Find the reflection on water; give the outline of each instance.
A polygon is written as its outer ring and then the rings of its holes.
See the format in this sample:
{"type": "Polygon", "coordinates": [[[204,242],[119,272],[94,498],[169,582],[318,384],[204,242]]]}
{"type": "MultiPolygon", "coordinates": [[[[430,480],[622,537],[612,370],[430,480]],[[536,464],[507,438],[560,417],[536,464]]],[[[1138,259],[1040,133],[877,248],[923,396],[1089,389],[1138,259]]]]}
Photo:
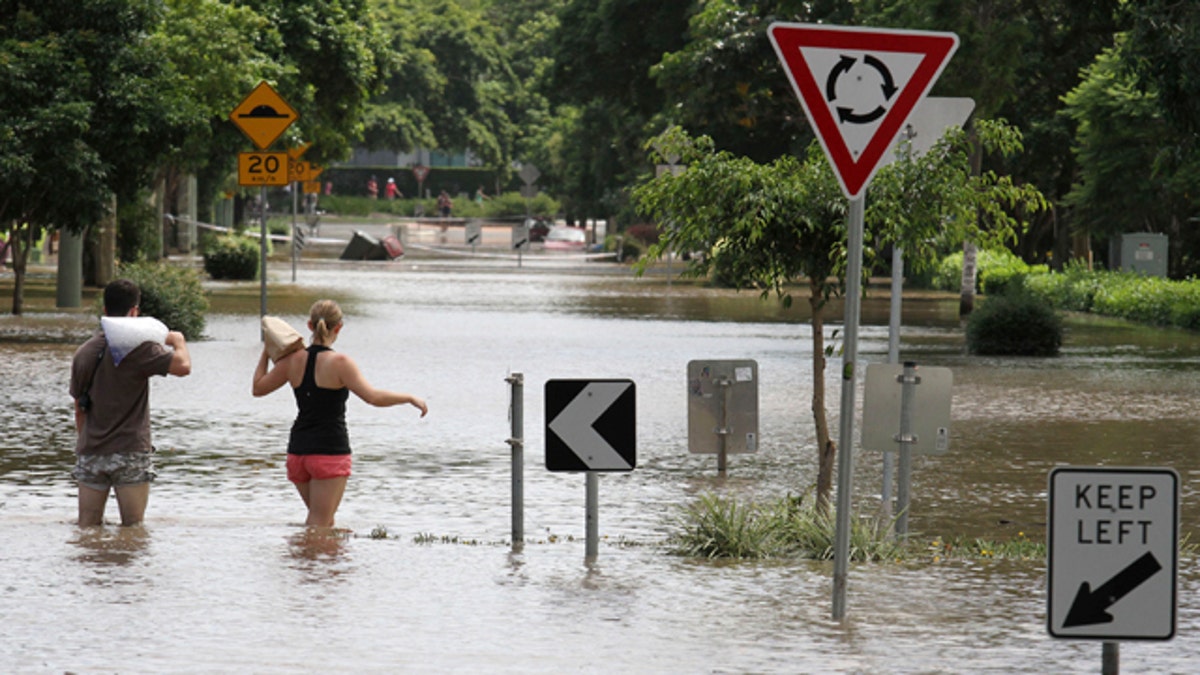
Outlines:
{"type": "Polygon", "coordinates": [[[150,541],[150,534],[144,526],[118,527],[98,526],[77,528],[77,536],[69,542],[80,549],[75,560],[100,568],[128,566],[135,562],[145,553],[150,541]]]}
{"type": "Polygon", "coordinates": [[[352,531],[341,529],[304,527],[300,532],[288,537],[288,552],[292,568],[302,573],[302,583],[319,583],[335,580],[350,570],[347,552],[347,542],[352,535],[352,531]]]}
{"type": "MultiPolygon", "coordinates": [[[[300,327],[314,299],[337,297],[348,317],[337,347],[353,355],[374,385],[424,394],[431,412],[421,420],[409,409],[376,409],[352,399],[347,414],[356,461],[334,532],[312,531],[294,524],[304,516],[282,462],[294,403],[287,391],[256,400],[248,392],[259,350],[257,283],[219,285],[205,339],[192,344],[193,376],[154,380],[151,403],[159,467],[144,528],[74,528],[75,490],[69,478],[73,433],[66,384],[70,354],[94,327],[94,317],[54,316],[50,339],[24,340],[29,328],[0,326],[0,581],[5,619],[0,624],[0,663],[13,672],[764,672],[928,673],[1097,671],[1098,644],[1051,640],[1045,632],[1045,570],[1042,561],[953,561],[851,566],[847,622],[829,621],[831,564],[802,561],[716,562],[673,557],[661,546],[680,507],[706,492],[765,498],[808,492],[817,472],[811,418],[811,342],[802,301],[788,310],[749,294],[576,272],[420,270],[387,266],[303,269],[295,286],[272,279],[271,311],[300,327]],[[569,377],[634,379],[638,385],[638,470],[600,478],[600,557],[584,564],[584,478],[544,471],[543,382],[569,377]],[[687,452],[686,363],[696,359],[755,358],[760,366],[760,453],[730,457],[730,475],[717,478],[714,457],[687,452]],[[525,547],[510,548],[510,461],[507,374],[525,374],[525,547]],[[106,638],[139,645],[114,656],[60,636],[96,633],[95,614],[79,608],[104,608],[106,638]]],[[[1047,473],[1060,464],[1173,466],[1182,476],[1182,531],[1195,532],[1200,425],[1193,408],[1200,392],[1200,336],[1087,318],[1070,318],[1065,353],[1057,359],[980,359],[964,355],[956,302],[925,298],[906,304],[902,357],[954,370],[951,453],[915,458],[911,528],[922,536],[1041,537],[1044,530],[1047,473]]],[[[1136,672],[1191,673],[1200,653],[1193,640],[1123,646],[1122,659],[1136,672]]],[[[1200,629],[1200,577],[1186,557],[1180,576],[1179,635],[1200,629]]],[[[854,490],[859,507],[874,510],[882,486],[879,454],[857,452],[854,490]]],[[[885,303],[868,298],[860,352],[868,362],[886,355],[885,303]]],[[[835,429],[838,380],[826,392],[835,429]]]]}

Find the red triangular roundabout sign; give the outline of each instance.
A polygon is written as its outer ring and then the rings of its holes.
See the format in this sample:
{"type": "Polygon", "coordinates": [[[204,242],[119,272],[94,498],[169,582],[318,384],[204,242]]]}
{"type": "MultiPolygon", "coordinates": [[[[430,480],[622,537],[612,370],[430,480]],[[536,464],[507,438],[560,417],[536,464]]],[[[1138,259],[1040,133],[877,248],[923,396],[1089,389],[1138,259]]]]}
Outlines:
{"type": "Polygon", "coordinates": [[[861,194],[916,106],[925,97],[958,45],[957,35],[950,33],[774,22],[767,32],[810,122],[827,155],[846,195],[853,199],[861,194]]]}

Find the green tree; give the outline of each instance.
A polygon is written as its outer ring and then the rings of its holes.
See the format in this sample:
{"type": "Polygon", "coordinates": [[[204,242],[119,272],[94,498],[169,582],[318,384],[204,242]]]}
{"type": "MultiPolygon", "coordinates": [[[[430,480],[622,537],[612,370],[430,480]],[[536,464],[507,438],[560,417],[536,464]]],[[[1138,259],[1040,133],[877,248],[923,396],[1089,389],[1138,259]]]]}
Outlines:
{"type": "Polygon", "coordinates": [[[572,173],[563,177],[562,192],[568,209],[581,216],[611,217],[624,207],[626,187],[634,184],[638,175],[649,169],[642,147],[644,140],[664,127],[656,118],[665,106],[665,98],[650,75],[650,69],[667,53],[683,47],[688,16],[694,4],[689,0],[569,0],[561,7],[557,29],[547,39],[552,60],[543,89],[552,105],[572,108],[562,114],[576,119],[577,128],[561,138],[561,155],[576,167],[572,173]]]}
{"type": "Polygon", "coordinates": [[[278,92],[299,114],[298,121],[287,130],[288,143],[294,147],[305,141],[313,144],[304,159],[322,165],[344,159],[362,135],[364,111],[371,96],[381,91],[384,80],[395,64],[384,34],[376,21],[368,0],[307,0],[301,3],[282,0],[242,0],[236,4],[247,6],[266,19],[280,38],[258,46],[275,61],[288,67],[278,84],[278,92]]]}
{"type": "MultiPolygon", "coordinates": [[[[790,283],[803,278],[812,315],[813,390],[812,407],[817,437],[818,466],[817,497],[821,509],[829,507],[836,447],[830,435],[825,404],[825,306],[842,288],[845,269],[845,220],[847,203],[818,144],[812,143],[803,162],[787,155],[765,164],[717,150],[709,137],[694,139],[675,127],[652,141],[655,154],[676,154],[687,167],[678,177],[667,173],[635,188],[634,197],[639,207],[662,226],[663,236],[649,253],[648,261],[670,250],[699,251],[687,267],[690,275],[706,276],[718,268],[739,287],[760,288],[765,296],[773,292],[788,306],[792,302],[790,283]]],[[[866,226],[876,240],[910,247],[917,262],[935,250],[924,243],[930,236],[987,241],[1011,239],[1024,224],[1011,213],[1030,212],[1046,205],[1039,192],[1029,186],[1020,187],[995,174],[971,175],[969,139],[959,132],[919,159],[898,162],[882,169],[867,198],[866,226]]],[[[988,148],[1017,150],[1020,136],[1005,124],[983,123],[980,131],[988,148]]]]}
{"type": "Polygon", "coordinates": [[[420,146],[472,151],[488,166],[507,167],[511,160],[515,133],[505,107],[511,94],[519,85],[495,26],[478,5],[445,0],[376,0],[376,10],[400,63],[387,82],[387,91],[373,100],[367,137],[372,147],[385,147],[395,150],[410,150],[420,146]]]}
{"type": "Polygon", "coordinates": [[[1198,270],[1195,247],[1199,240],[1186,225],[1198,202],[1190,196],[1200,179],[1200,157],[1180,143],[1181,133],[1167,118],[1157,90],[1139,88],[1135,75],[1123,65],[1119,46],[1101,54],[1093,65],[1083,71],[1084,81],[1064,98],[1066,114],[1076,122],[1076,151],[1080,169],[1076,184],[1064,200],[1076,213],[1078,227],[1101,240],[1129,231],[1168,232],[1172,244],[1170,266],[1177,276],[1186,276],[1198,270]]]}
{"type": "Polygon", "coordinates": [[[147,183],[162,153],[180,142],[190,110],[166,59],[147,37],[160,18],[160,4],[147,0],[48,0],[38,3],[8,2],[0,16],[0,119],[6,120],[0,131],[0,223],[13,246],[15,279],[12,313],[22,313],[24,277],[29,249],[44,231],[60,227],[78,234],[107,214],[114,195],[125,198],[147,183]]]}
{"type": "Polygon", "coordinates": [[[701,4],[689,20],[686,43],[678,49],[664,54],[650,72],[665,95],[664,117],[696,134],[711,136],[718,147],[765,163],[784,155],[801,155],[814,136],[767,35],[767,29],[774,20],[849,25],[857,23],[855,4],[840,2],[797,2],[793,0],[715,0],[701,4]]]}
{"type": "MultiPolygon", "coordinates": [[[[183,143],[167,155],[161,164],[159,178],[165,181],[167,195],[175,195],[181,179],[189,173],[198,176],[202,198],[198,200],[202,219],[206,217],[211,199],[217,191],[234,187],[231,178],[238,152],[247,149],[245,136],[229,121],[229,112],[261,81],[279,82],[285,74],[294,71],[271,56],[284,51],[282,38],[268,19],[249,8],[217,0],[166,0],[167,18],[160,23],[151,40],[157,42],[178,75],[186,85],[196,116],[183,143]]],[[[122,260],[132,261],[138,258],[134,251],[121,250],[122,260]]],[[[176,210],[173,204],[166,204],[168,211],[176,210]]]]}

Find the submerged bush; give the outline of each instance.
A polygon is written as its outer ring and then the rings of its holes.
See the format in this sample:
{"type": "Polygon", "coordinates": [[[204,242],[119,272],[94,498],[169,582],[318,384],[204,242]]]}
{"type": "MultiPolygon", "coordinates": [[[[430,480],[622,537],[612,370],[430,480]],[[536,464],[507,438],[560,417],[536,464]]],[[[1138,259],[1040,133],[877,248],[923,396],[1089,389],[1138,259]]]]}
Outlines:
{"type": "Polygon", "coordinates": [[[1038,298],[1022,294],[989,298],[967,319],[966,342],[969,353],[982,355],[1051,356],[1058,354],[1062,344],[1063,329],[1061,319],[1052,307],[1038,298]]]}
{"type": "Polygon", "coordinates": [[[236,234],[228,234],[209,239],[204,248],[203,256],[204,270],[215,280],[252,280],[257,278],[261,262],[260,257],[261,243],[254,239],[236,234]]]}
{"type": "Polygon", "coordinates": [[[157,318],[172,330],[179,331],[190,341],[202,337],[205,325],[205,313],[210,306],[201,285],[200,275],[193,269],[162,263],[136,263],[119,266],[119,277],[131,280],[141,289],[140,314],[157,318]]]}

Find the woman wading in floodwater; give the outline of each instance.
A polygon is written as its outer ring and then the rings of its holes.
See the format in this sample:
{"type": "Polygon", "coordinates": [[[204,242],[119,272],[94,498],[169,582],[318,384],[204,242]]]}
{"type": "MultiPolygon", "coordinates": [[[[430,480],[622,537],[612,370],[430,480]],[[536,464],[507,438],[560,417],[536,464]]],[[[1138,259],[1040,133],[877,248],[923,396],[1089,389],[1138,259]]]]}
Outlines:
{"type": "Polygon", "coordinates": [[[289,382],[294,390],[298,412],[292,427],[288,444],[287,473],[308,508],[307,526],[332,527],[351,471],[351,452],[345,419],[346,402],[350,391],[370,405],[381,407],[410,404],[419,409],[423,418],[428,411],[423,399],[412,395],[374,388],[364,377],[350,356],[333,351],[332,347],[343,327],[342,312],[333,300],[320,300],[311,307],[308,326],[312,332],[312,343],[307,349],[296,351],[282,357],[268,371],[269,355],[265,346],[254,373],[252,392],[255,397],[265,396],[289,382]]]}

